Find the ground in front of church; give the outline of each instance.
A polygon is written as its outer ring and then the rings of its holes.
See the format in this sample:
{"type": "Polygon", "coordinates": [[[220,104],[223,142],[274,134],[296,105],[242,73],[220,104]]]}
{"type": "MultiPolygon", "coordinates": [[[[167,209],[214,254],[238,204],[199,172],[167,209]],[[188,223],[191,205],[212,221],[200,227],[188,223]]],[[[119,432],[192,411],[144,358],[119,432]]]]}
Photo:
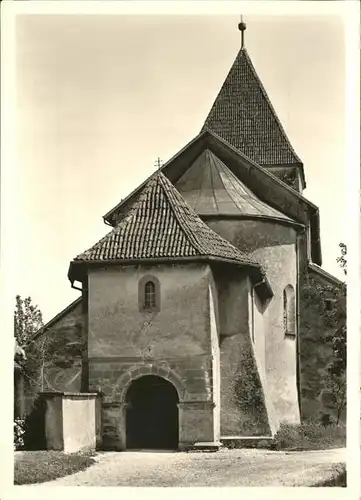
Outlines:
{"type": "Polygon", "coordinates": [[[101,452],[96,454],[96,463],[85,470],[50,482],[39,484],[34,486],[120,486],[137,487],[224,486],[312,486],[324,481],[330,480],[342,470],[346,461],[346,449],[341,449],[294,452],[271,451],[252,449],[229,450],[225,449],[215,453],[196,453],[151,451],[101,452]]]}

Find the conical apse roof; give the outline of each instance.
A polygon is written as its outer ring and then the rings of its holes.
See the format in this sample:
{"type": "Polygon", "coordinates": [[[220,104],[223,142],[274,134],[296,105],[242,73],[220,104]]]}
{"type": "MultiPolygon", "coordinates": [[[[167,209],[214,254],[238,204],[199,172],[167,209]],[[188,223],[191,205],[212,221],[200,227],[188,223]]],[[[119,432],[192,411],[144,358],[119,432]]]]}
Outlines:
{"type": "Polygon", "coordinates": [[[302,164],[292,147],[261,82],[254,68],[246,49],[242,48],[239,52],[226,78],[206,120],[203,129],[207,128],[218,135],[258,164],[262,166],[302,164]]]}
{"type": "Polygon", "coordinates": [[[253,216],[278,219],[285,221],[292,222],[292,220],[280,212],[263,202],[233,174],[231,170],[211,151],[206,149],[201,154],[176,183],[176,187],[185,199],[196,212],[200,215],[226,215],[253,216]]]}

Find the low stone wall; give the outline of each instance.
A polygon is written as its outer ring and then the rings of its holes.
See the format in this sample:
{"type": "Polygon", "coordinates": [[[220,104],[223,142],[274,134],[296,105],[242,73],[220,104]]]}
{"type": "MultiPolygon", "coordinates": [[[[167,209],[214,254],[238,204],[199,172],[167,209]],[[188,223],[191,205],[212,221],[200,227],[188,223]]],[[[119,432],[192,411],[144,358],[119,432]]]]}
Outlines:
{"type": "Polygon", "coordinates": [[[99,395],[96,393],[66,393],[53,392],[42,394],[45,399],[45,422],[46,448],[49,449],[63,451],[67,453],[73,453],[86,450],[92,451],[101,446],[101,404],[99,395]]]}

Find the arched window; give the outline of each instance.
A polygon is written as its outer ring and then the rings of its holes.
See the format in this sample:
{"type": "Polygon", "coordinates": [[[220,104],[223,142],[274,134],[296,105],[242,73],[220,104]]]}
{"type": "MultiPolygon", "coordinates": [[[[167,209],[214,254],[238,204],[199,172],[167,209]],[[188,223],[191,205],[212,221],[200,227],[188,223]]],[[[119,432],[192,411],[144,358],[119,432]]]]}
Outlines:
{"type": "Polygon", "coordinates": [[[141,278],[139,282],[138,291],[139,310],[147,312],[147,311],[156,312],[160,311],[160,287],[159,280],[154,276],[146,275],[141,278]]]}
{"type": "Polygon", "coordinates": [[[145,309],[151,309],[155,308],[156,304],[155,295],[155,286],[153,282],[154,281],[148,281],[145,283],[144,290],[144,305],[145,309]]]}
{"type": "Polygon", "coordinates": [[[295,294],[294,289],[292,285],[287,285],[283,292],[283,321],[284,331],[285,335],[293,336],[296,335],[296,317],[295,298],[295,294]]]}

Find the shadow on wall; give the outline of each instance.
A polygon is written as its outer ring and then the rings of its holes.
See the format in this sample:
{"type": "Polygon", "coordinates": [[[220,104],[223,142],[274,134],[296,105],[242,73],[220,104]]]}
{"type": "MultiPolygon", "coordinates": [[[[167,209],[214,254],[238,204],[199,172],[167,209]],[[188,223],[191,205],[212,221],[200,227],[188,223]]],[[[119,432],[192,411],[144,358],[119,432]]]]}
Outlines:
{"type": "Polygon", "coordinates": [[[45,419],[45,402],[44,397],[38,396],[34,403],[33,407],[30,413],[26,416],[25,421],[24,448],[27,450],[46,450],[45,419]]]}

